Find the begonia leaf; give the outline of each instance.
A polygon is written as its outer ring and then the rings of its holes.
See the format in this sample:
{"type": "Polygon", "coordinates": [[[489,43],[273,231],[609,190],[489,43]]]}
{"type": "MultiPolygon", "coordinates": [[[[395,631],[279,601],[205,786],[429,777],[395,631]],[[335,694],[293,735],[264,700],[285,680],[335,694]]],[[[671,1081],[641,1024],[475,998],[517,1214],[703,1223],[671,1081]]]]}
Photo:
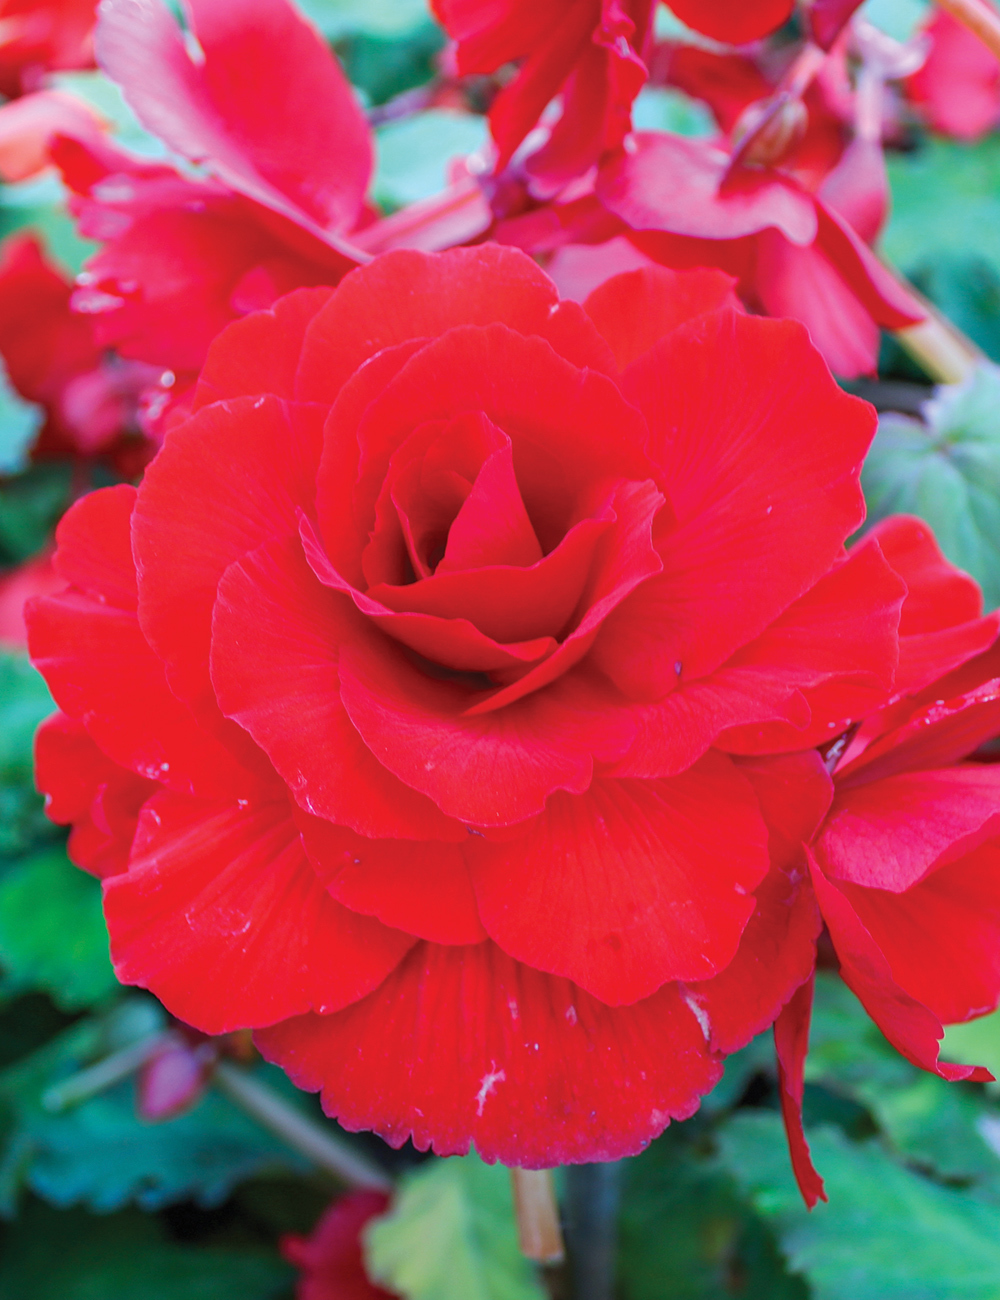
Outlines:
{"type": "Polygon", "coordinates": [[[26,466],[29,451],[43,420],[43,414],[40,407],[21,398],[13,388],[4,367],[0,361],[0,475],[11,475],[21,472],[26,466]]]}
{"type": "Polygon", "coordinates": [[[813,1157],[825,1180],[830,1202],[807,1212],[795,1183],[786,1155],[780,1118],[770,1114],[743,1112],[719,1132],[720,1163],[744,1186],[758,1212],[774,1225],[791,1270],[807,1277],[816,1300],[913,1300],[962,1296],[967,1300],[995,1300],[1000,1269],[1000,1240],[996,1235],[996,1205],[969,1192],[942,1186],[894,1161],[876,1141],[854,1144],[832,1127],[811,1130],[809,1137],[813,1157]]]}
{"type": "Polygon", "coordinates": [[[98,244],[78,235],[74,222],[66,210],[66,192],[59,178],[50,169],[39,177],[3,187],[0,209],[0,238],[4,238],[28,226],[42,235],[48,252],[56,261],[75,273],[80,270],[85,259],[98,249],[98,244]]]}
{"type": "Polygon", "coordinates": [[[377,133],[377,165],[373,193],[374,200],[386,208],[395,209],[432,196],[445,187],[448,181],[447,170],[449,163],[480,148],[489,136],[485,118],[448,109],[431,109],[426,112],[381,127],[377,133]]]}
{"type": "MultiPolygon", "coordinates": [[[[219,1205],[239,1182],[264,1173],[306,1173],[309,1165],[220,1094],[210,1088],[193,1109],[164,1122],[148,1123],[138,1116],[134,1082],[128,1079],[76,1105],[54,1112],[42,1103],[46,1090],[114,1048],[106,1023],[88,1019],[73,1026],[43,1048],[0,1073],[0,1098],[14,1121],[0,1164],[0,1186],[5,1187],[8,1213],[20,1187],[26,1187],[56,1206],[85,1205],[104,1214],[133,1202],[148,1211],[189,1198],[204,1206],[219,1205]]],[[[276,1069],[260,1066],[261,1077],[287,1095],[295,1092],[276,1069]]]]}
{"type": "Polygon", "coordinates": [[[371,1223],[365,1234],[367,1268],[373,1280],[411,1300],[541,1300],[544,1294],[532,1273],[531,1267],[518,1248],[508,1170],[499,1165],[487,1166],[474,1155],[430,1162],[403,1182],[391,1213],[371,1223]]]}
{"type": "Polygon", "coordinates": [[[635,130],[661,130],[684,136],[710,138],[716,134],[717,128],[711,112],[706,104],[673,87],[663,87],[646,85],[639,93],[632,106],[632,123],[635,130]]]}
{"type": "Polygon", "coordinates": [[[0,651],[0,785],[30,782],[32,769],[32,747],[34,732],[40,722],[54,710],[52,699],[44,680],[25,655],[0,651]]]}
{"type": "Polygon", "coordinates": [[[975,145],[942,139],[926,140],[918,151],[890,153],[887,164],[893,200],[891,217],[881,242],[887,257],[996,360],[1000,360],[1000,196],[996,183],[1000,159],[1000,136],[994,133],[975,145]]]}
{"type": "Polygon", "coordinates": [[[4,1262],[0,1283],[0,1300],[106,1300],[277,1300],[287,1294],[292,1271],[270,1252],[259,1248],[198,1247],[171,1241],[164,1223],[135,1211],[99,1217],[82,1211],[60,1212],[32,1202],[4,1241],[4,1262]]]}
{"type": "Polygon", "coordinates": [[[930,5],[929,0],[867,0],[863,16],[875,26],[896,40],[901,41],[909,40],[927,15],[930,5]]]}
{"type": "Polygon", "coordinates": [[[335,46],[350,81],[369,103],[379,105],[402,93],[432,80],[436,72],[436,58],[445,44],[442,30],[425,15],[424,21],[398,38],[361,31],[338,40],[335,46]]]}
{"type": "Polygon", "coordinates": [[[48,462],[31,466],[28,471],[13,478],[0,481],[0,563],[16,563],[25,560],[42,550],[49,540],[52,529],[67,506],[73,469],[67,462],[48,462]]]}
{"type": "Polygon", "coordinates": [[[44,717],[53,711],[52,700],[44,681],[23,654],[0,651],[0,860],[19,856],[58,833],[44,815],[42,798],[35,790],[32,775],[32,745],[35,730],[44,717]]]}
{"type": "MultiPolygon", "coordinates": [[[[983,1117],[996,1113],[976,1090],[952,1084],[917,1069],[899,1055],[883,1038],[852,993],[838,978],[820,973],[817,986],[806,1071],[807,1083],[851,1099],[866,1107],[895,1151],[943,1177],[1000,1184],[1000,1162],[977,1128],[983,1117]]],[[[984,1064],[975,1045],[963,1041],[961,1060],[984,1064]]]]}
{"type": "Polygon", "coordinates": [[[925,406],[926,423],[899,415],[884,415],[865,465],[862,480],[869,507],[869,524],[895,513],[917,514],[931,525],[944,553],[950,560],[973,575],[983,588],[987,609],[1000,605],[1000,368],[983,364],[966,383],[940,390],[936,399],[925,406]]]}
{"type": "Polygon", "coordinates": [[[327,38],[332,41],[358,34],[398,38],[406,35],[428,20],[427,0],[299,0],[299,6],[327,38]]]}
{"type": "Polygon", "coordinates": [[[802,1280],[788,1274],[770,1230],[739,1194],[731,1178],[698,1157],[685,1130],[671,1129],[645,1152],[625,1165],[619,1235],[618,1269],[622,1300],[711,1300],[733,1294],[769,1300],[799,1300],[808,1294],[802,1280]]]}
{"type": "Polygon", "coordinates": [[[108,939],[102,913],[100,883],[73,867],[61,846],[51,846],[19,860],[7,868],[0,881],[0,991],[8,994],[36,990],[47,991],[59,1007],[69,1011],[97,1003],[117,987],[108,952],[108,939]]]}

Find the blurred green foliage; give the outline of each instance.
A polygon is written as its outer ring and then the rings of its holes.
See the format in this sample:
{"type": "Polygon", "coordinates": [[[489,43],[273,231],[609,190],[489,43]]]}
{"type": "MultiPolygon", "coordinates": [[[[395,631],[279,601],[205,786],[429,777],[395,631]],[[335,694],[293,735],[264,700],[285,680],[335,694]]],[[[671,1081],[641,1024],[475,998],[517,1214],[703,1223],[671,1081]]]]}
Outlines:
{"type": "Polygon", "coordinates": [[[978,579],[989,609],[1000,605],[1000,368],[984,363],[966,384],[940,389],[937,397],[924,407],[924,421],[890,413],[881,418],[877,436],[863,467],[862,482],[869,508],[869,524],[898,512],[917,514],[930,523],[946,556],[978,579]]]}

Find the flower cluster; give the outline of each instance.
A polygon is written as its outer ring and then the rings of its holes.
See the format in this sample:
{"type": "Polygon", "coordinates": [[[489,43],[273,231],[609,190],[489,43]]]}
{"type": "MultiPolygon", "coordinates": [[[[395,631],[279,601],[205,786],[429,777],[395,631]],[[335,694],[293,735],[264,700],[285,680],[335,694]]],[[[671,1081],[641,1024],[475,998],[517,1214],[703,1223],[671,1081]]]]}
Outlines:
{"type": "MultiPolygon", "coordinates": [[[[792,1161],[807,1200],[823,1195],[801,1129],[803,1070],[818,939],[830,940],[843,978],[903,1056],[944,1078],[985,1078],[983,1070],[938,1060],[943,1027],[992,1010],[1000,995],[1000,771],[977,752],[1000,728],[999,621],[918,518],[894,517],[849,545],[866,518],[859,473],[876,427],[873,409],[833,381],[873,370],[880,334],[924,321],[926,307],[872,251],[885,214],[886,83],[905,85],[938,125],[932,68],[852,17],[857,4],[817,0],[799,15],[807,36],[780,67],[759,42],[790,20],[792,2],[671,4],[694,31],[741,49],[657,38],[653,0],[435,0],[459,76],[496,76],[490,159],[459,171],[439,198],[381,217],[368,201],[373,162],[370,129],[333,55],[286,0],[191,0],[186,33],[162,0],[104,0],[94,42],[100,64],[172,157],[131,156],[92,122],[44,136],[83,233],[102,245],[71,288],[28,239],[9,246],[0,271],[0,343],[16,386],[47,409],[45,437],[89,455],[142,428],[144,476],[81,497],[61,521],[54,567],[66,588],[29,606],[30,651],[61,710],[37,735],[37,780],[79,866],[101,877],[115,970],[205,1035],[253,1028],[257,1047],[349,1129],[530,1168],[634,1154],[716,1085],[725,1057],[774,1024],[792,1161]],[[719,123],[712,139],[632,131],[631,106],[645,82],[699,89],[719,123]],[[23,321],[1,304],[33,284],[23,321]]],[[[936,59],[951,48],[932,23],[936,59]]]]}

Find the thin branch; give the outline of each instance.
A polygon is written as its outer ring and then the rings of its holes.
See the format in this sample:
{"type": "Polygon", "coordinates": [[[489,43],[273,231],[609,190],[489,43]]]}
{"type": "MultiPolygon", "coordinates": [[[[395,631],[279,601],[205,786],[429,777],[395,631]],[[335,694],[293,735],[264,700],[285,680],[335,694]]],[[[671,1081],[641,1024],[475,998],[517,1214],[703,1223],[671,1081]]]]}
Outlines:
{"type": "Polygon", "coordinates": [[[304,1115],[275,1091],[245,1071],[222,1060],[216,1067],[213,1077],[214,1084],[233,1101],[262,1125],[312,1162],[352,1187],[390,1192],[392,1180],[375,1164],[343,1142],[330,1130],[304,1115]]]}
{"type": "Polygon", "coordinates": [[[51,1086],[42,1093],[41,1104],[46,1110],[58,1112],[79,1104],[100,1093],[132,1074],[158,1053],[178,1040],[174,1032],[153,1033],[106,1057],[95,1064],[51,1086]]]}

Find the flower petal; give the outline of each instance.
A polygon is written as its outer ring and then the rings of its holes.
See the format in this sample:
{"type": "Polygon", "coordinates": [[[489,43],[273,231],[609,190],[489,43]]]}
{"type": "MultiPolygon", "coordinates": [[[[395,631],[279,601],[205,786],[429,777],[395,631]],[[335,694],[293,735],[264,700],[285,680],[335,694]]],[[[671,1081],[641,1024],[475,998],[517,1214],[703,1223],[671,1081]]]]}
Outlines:
{"type": "Polygon", "coordinates": [[[724,308],[741,309],[733,291],[735,280],[721,271],[709,267],[675,272],[664,267],[650,266],[611,277],[592,292],[583,307],[612,348],[619,369],[623,370],[648,351],[660,339],[685,322],[700,315],[724,308]]]}
{"type": "Polygon", "coordinates": [[[465,1154],[473,1143],[483,1159],[531,1168],[581,1161],[610,1160],[638,1152],[674,1118],[687,1118],[720,1075],[720,1064],[707,1050],[698,1021],[672,985],[631,1007],[610,1009],[561,978],[544,975],[511,960],[491,943],[466,949],[420,944],[372,996],[335,1015],[300,1017],[256,1034],[261,1052],[284,1068],[300,1088],[323,1091],[324,1108],[350,1130],[373,1129],[397,1148],[411,1137],[418,1150],[434,1149],[440,1155],[465,1154]]]}
{"type": "Polygon", "coordinates": [[[219,1034],[240,1028],[265,1025],[313,1009],[329,1012],[364,996],[387,976],[413,942],[410,937],[348,910],[329,897],[307,859],[287,803],[262,805],[201,801],[165,793],[152,798],[142,815],[128,871],[105,882],[105,912],[118,979],[150,989],[173,1014],[206,1033],[219,1034]]]}
{"type": "Polygon", "coordinates": [[[751,786],[727,758],[713,754],[683,775],[658,782],[596,781],[583,796],[554,795],[525,838],[506,842],[474,841],[467,847],[480,913],[490,936],[510,955],[540,970],[566,976],[608,1005],[632,1004],[671,980],[705,979],[729,964],[754,905],[752,893],[767,870],[766,832],[751,786]]]}
{"type": "Polygon", "coordinates": [[[222,577],[214,617],[210,668],[221,708],[254,738],[271,760],[301,808],[375,838],[464,839],[464,828],[448,821],[430,801],[408,788],[380,765],[362,741],[340,699],[338,653],[344,639],[367,633],[363,620],[342,597],[324,591],[305,562],[296,539],[269,542],[232,565],[222,577]]]}
{"type": "Polygon", "coordinates": [[[333,898],[355,911],[374,916],[386,924],[436,943],[469,945],[487,937],[479,918],[475,895],[461,845],[434,840],[423,841],[375,840],[360,837],[346,828],[302,813],[296,816],[307,852],[319,877],[333,898]]]}

